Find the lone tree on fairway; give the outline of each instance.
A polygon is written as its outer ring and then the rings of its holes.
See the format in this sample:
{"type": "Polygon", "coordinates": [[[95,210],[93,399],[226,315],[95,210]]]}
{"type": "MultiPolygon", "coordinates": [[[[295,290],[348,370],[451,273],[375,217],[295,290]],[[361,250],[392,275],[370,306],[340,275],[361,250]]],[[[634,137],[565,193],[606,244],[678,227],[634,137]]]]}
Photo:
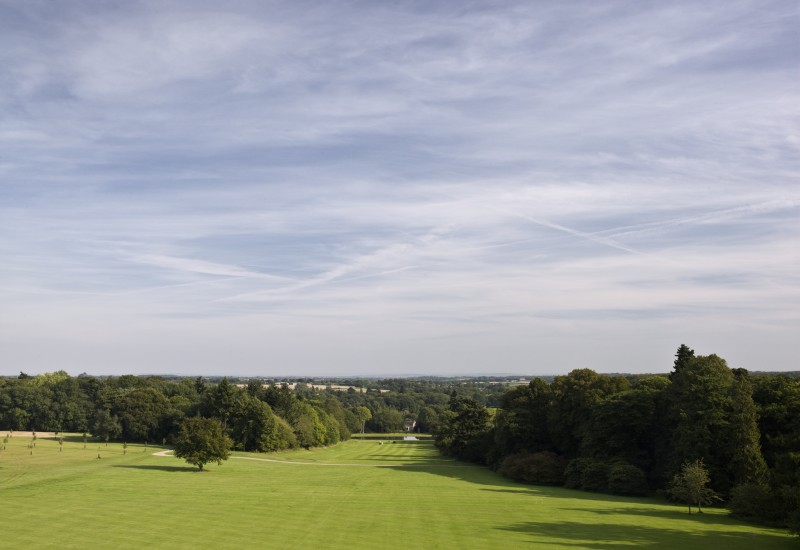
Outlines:
{"type": "Polygon", "coordinates": [[[675,498],[688,504],[689,514],[691,514],[691,505],[696,504],[699,513],[702,513],[701,505],[710,503],[720,499],[718,495],[708,486],[710,479],[708,471],[703,463],[702,459],[691,462],[687,462],[683,464],[681,471],[673,477],[669,490],[669,493],[675,498]]]}
{"type": "Polygon", "coordinates": [[[222,426],[218,420],[199,417],[185,419],[182,423],[180,433],[175,441],[175,455],[179,458],[183,458],[190,464],[196,465],[201,472],[205,463],[216,462],[221,465],[222,461],[229,458],[232,442],[230,438],[223,433],[222,426]]]}

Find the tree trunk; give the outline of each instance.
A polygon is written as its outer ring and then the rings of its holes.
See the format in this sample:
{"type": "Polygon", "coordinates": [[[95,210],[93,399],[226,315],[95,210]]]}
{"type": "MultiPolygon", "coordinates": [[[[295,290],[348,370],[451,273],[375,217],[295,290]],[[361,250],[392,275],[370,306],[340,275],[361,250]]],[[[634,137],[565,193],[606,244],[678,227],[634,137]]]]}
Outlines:
{"type": "Polygon", "coordinates": [[[198,464],[199,470],[200,471],[202,472],[203,470],[203,464],[201,463],[202,464],[198,464]]]}

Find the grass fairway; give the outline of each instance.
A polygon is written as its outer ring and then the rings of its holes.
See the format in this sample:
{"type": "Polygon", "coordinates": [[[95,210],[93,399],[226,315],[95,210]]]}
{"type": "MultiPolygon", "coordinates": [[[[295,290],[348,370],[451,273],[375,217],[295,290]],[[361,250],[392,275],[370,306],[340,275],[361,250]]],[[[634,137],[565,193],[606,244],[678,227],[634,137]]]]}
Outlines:
{"type": "Polygon", "coordinates": [[[430,441],[383,443],[373,440],[351,441],[329,449],[295,451],[271,455],[235,454],[259,460],[232,459],[220,466],[211,463],[202,474],[176,458],[151,455],[158,448],[129,445],[124,456],[122,445],[89,443],[85,450],[79,437],[67,439],[61,453],[56,440],[39,438],[31,456],[30,437],[14,436],[0,455],[0,510],[2,514],[2,548],[172,548],[339,548],[343,549],[374,548],[553,548],[620,548],[760,550],[797,548],[799,543],[785,532],[736,522],[718,510],[690,517],[683,508],[644,499],[619,498],[562,489],[524,486],[508,481],[490,471],[439,457],[430,441]]]}

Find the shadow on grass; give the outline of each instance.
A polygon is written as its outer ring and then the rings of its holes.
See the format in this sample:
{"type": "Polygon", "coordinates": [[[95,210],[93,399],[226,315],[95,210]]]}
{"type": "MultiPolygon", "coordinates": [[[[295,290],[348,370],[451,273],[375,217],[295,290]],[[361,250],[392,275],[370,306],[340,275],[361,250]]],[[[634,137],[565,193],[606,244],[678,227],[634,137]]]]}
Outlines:
{"type": "Polygon", "coordinates": [[[482,485],[481,491],[515,494],[524,499],[533,498],[535,504],[546,505],[549,499],[558,499],[560,506],[553,507],[554,521],[542,522],[525,522],[494,528],[501,530],[531,534],[530,544],[534,547],[542,546],[575,547],[619,550],[640,546],[658,550],[680,548],[713,548],[744,549],[789,548],[796,542],[776,532],[744,532],[727,529],[743,525],[740,521],[718,513],[689,515],[685,508],[677,505],[672,509],[662,507],[666,502],[653,498],[620,496],[586,492],[561,487],[525,485],[512,481],[484,467],[456,461],[462,468],[437,468],[434,464],[397,466],[393,470],[417,473],[423,472],[482,485]],[[556,520],[558,516],[568,517],[574,512],[583,513],[590,512],[609,519],[608,523],[590,524],[556,520]],[[681,529],[646,525],[649,518],[674,521],[681,529]],[[619,505],[612,508],[603,508],[615,502],[619,505]]]}
{"type": "Polygon", "coordinates": [[[576,546],[603,549],[629,550],[633,547],[644,546],[650,549],[701,548],[757,548],[790,546],[791,540],[776,534],[739,532],[719,530],[703,532],[689,532],[684,530],[628,524],[586,524],[578,522],[523,522],[496,529],[526,534],[533,537],[529,542],[534,545],[541,544],[564,546],[576,546]]]}
{"type": "Polygon", "coordinates": [[[626,515],[644,517],[656,517],[673,520],[690,520],[697,523],[706,524],[741,524],[743,521],[733,519],[726,515],[699,513],[695,512],[689,515],[686,507],[679,507],[677,506],[673,509],[658,509],[642,507],[640,508],[633,507],[604,509],[592,509],[587,507],[581,508],[569,508],[563,507],[558,509],[569,512],[573,511],[590,512],[599,515],[626,515]]]}
{"type": "Polygon", "coordinates": [[[176,466],[144,465],[113,465],[114,468],[122,468],[154,471],[175,472],[200,472],[196,467],[186,466],[176,466]]]}

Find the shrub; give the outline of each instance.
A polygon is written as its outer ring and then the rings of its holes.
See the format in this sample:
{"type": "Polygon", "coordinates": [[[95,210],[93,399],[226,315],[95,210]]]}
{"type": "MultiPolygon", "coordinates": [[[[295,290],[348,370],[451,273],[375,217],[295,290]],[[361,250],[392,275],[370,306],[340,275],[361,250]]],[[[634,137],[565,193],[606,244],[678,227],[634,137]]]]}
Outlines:
{"type": "Polygon", "coordinates": [[[628,463],[621,462],[612,465],[609,469],[607,481],[608,489],[611,493],[623,495],[642,495],[646,494],[648,490],[645,473],[639,468],[628,463]]]}
{"type": "Polygon", "coordinates": [[[779,525],[784,516],[779,498],[771,492],[769,487],[755,483],[749,483],[735,487],[732,491],[729,505],[732,515],[742,519],[766,522],[779,525]]]}
{"type": "Polygon", "coordinates": [[[582,478],[584,470],[595,461],[587,458],[578,458],[570,461],[567,465],[564,472],[564,485],[569,488],[578,489],[582,489],[582,478]]]}
{"type": "Polygon", "coordinates": [[[610,467],[607,463],[596,461],[591,461],[584,469],[581,476],[581,489],[594,492],[604,492],[608,491],[608,482],[610,467]]]}
{"type": "Polygon", "coordinates": [[[796,535],[800,536],[800,508],[790,513],[787,520],[787,526],[790,532],[796,535]]]}
{"type": "Polygon", "coordinates": [[[565,459],[551,452],[540,452],[536,453],[520,452],[507,457],[502,461],[498,470],[501,474],[514,480],[528,483],[546,485],[562,485],[564,480],[565,459]]]}

